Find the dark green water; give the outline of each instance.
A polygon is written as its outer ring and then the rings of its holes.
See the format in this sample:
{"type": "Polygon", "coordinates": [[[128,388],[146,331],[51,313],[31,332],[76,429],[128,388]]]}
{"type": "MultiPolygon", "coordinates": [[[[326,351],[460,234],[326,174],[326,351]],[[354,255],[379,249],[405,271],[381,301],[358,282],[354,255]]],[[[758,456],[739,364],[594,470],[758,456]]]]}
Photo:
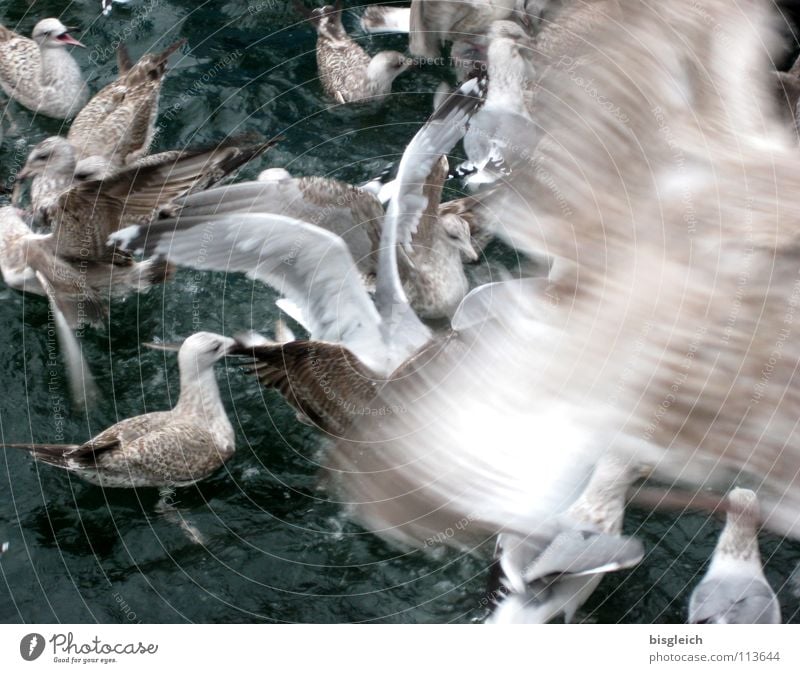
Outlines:
{"type": "MultiPolygon", "coordinates": [[[[218,367],[220,387],[237,433],[238,454],[217,475],[196,487],[182,489],[174,496],[180,513],[204,537],[205,545],[194,544],[177,523],[157,513],[158,492],[104,491],[15,452],[0,453],[0,542],[9,540],[10,549],[0,560],[0,622],[230,622],[253,621],[345,622],[353,621],[460,622],[483,619],[487,561],[449,552],[433,560],[419,552],[399,553],[348,521],[317,487],[316,466],[324,447],[313,431],[299,424],[278,396],[264,391],[234,365],[218,367]]],[[[0,22],[28,34],[38,19],[53,15],[82,29],[75,34],[90,48],[76,53],[95,91],[115,76],[112,42],[123,35],[134,57],[185,36],[190,44],[167,78],[161,104],[163,122],[157,140],[158,150],[215,141],[226,135],[253,131],[286,139],[261,162],[246,169],[246,178],[269,166],[282,166],[297,174],[326,174],[355,182],[372,176],[398,155],[431,108],[433,91],[444,72],[427,70],[402,76],[388,105],[380,111],[330,109],[316,80],[313,31],[301,24],[290,3],[255,2],[251,13],[246,1],[139,0],[101,19],[96,0],[1,1],[0,22]]],[[[170,407],[178,396],[175,358],[141,348],[141,340],[176,340],[200,329],[228,334],[250,328],[269,332],[276,315],[271,291],[240,276],[183,271],[166,286],[112,305],[110,330],[88,333],[83,343],[103,395],[100,403],[87,414],[72,413],[62,369],[46,367],[50,347],[46,302],[0,287],[0,371],[4,373],[0,418],[2,441],[53,441],[60,431],[67,442],[81,442],[123,417],[170,407]]],[[[715,543],[720,524],[698,516],[651,516],[633,511],[625,527],[643,536],[649,555],[634,572],[607,578],[584,609],[590,620],[605,622],[683,622],[685,605],[715,543]]],[[[35,142],[60,131],[61,123],[37,118],[11,103],[17,134],[5,136],[0,147],[0,178],[4,185],[35,142]]],[[[762,547],[769,579],[780,595],[785,620],[800,621],[797,598],[785,582],[800,557],[800,545],[764,535],[762,547]]],[[[363,38],[368,50],[405,47],[403,37],[363,38]]],[[[346,16],[355,31],[358,9],[346,16]]]]}

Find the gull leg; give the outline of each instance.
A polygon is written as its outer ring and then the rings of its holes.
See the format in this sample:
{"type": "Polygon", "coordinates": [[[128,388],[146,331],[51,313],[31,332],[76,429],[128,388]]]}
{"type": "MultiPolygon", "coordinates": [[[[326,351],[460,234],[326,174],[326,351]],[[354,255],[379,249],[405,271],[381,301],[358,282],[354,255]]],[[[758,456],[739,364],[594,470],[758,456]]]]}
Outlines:
{"type": "Polygon", "coordinates": [[[168,486],[160,490],[160,498],[155,508],[159,515],[163,517],[168,521],[179,526],[183,531],[192,543],[205,546],[206,542],[199,529],[186,519],[177,507],[177,503],[174,498],[176,492],[174,487],[168,486]]]}

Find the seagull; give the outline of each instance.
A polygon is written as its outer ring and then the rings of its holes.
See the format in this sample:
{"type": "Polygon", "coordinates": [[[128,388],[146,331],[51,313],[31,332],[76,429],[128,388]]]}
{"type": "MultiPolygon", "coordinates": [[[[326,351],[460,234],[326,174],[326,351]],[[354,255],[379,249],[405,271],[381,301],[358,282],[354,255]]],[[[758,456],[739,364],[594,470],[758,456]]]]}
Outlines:
{"type": "Polygon", "coordinates": [[[106,321],[108,296],[123,296],[133,291],[142,291],[169,278],[170,267],[161,260],[148,260],[122,265],[101,262],[73,263],[56,254],[57,243],[53,233],[42,234],[34,232],[25,221],[26,214],[13,206],[0,207],[0,270],[7,286],[19,291],[52,297],[71,329],[80,329],[88,325],[101,327],[106,321]]]}
{"type": "Polygon", "coordinates": [[[69,119],[75,116],[88,99],[88,89],[77,63],[67,50],[70,45],[85,47],[82,43],[70,36],[69,31],[58,19],[48,18],[37,23],[29,40],[0,25],[0,85],[6,94],[28,109],[43,115],[59,119],[69,119]]]}
{"type": "Polygon", "coordinates": [[[777,597],[764,576],[758,545],[757,535],[760,522],[758,499],[753,491],[737,487],[729,493],[727,500],[727,520],[714,551],[708,571],[692,593],[689,605],[689,623],[744,624],[781,624],[780,606],[777,597]]]}
{"type": "Polygon", "coordinates": [[[494,183],[501,177],[509,175],[517,164],[531,157],[530,147],[534,145],[538,131],[528,110],[528,105],[535,83],[535,75],[531,60],[533,53],[530,38],[519,25],[511,21],[495,21],[488,32],[488,87],[484,104],[471,120],[470,127],[464,139],[464,149],[468,160],[457,168],[455,172],[468,175],[467,184],[473,187],[487,183],[494,183]]]}
{"type": "Polygon", "coordinates": [[[633,482],[649,473],[650,467],[627,462],[612,453],[600,458],[585,489],[574,503],[557,520],[557,531],[551,540],[540,540],[535,537],[522,539],[512,534],[500,534],[496,554],[503,577],[495,610],[488,621],[492,623],[546,623],[563,614],[566,624],[573,620],[576,612],[593,592],[606,572],[629,568],[639,563],[645,554],[640,540],[621,536],[627,492],[633,482]]]}
{"type": "Polygon", "coordinates": [[[12,206],[0,207],[0,272],[5,283],[13,289],[46,297],[50,305],[51,313],[66,364],[73,403],[80,408],[89,407],[97,393],[91,372],[84,358],[74,330],[81,330],[87,326],[99,327],[105,324],[108,318],[107,304],[109,296],[123,296],[133,291],[143,291],[154,284],[163,282],[171,274],[171,267],[161,260],[146,260],[125,266],[99,262],[82,262],[78,264],[60,258],[55,252],[56,244],[53,234],[37,234],[32,231],[25,220],[25,213],[12,206]]]}
{"type": "Polygon", "coordinates": [[[314,26],[318,34],[316,53],[319,75],[325,93],[341,104],[370,101],[380,101],[390,93],[394,79],[413,65],[413,61],[400,52],[383,50],[371,58],[346,32],[342,24],[340,3],[335,6],[327,5],[309,12],[299,3],[295,3],[314,26]]]}
{"type": "Polygon", "coordinates": [[[178,356],[180,372],[180,396],[173,410],[149,413],[127,419],[115,424],[83,444],[5,444],[7,448],[28,450],[36,460],[68,471],[93,484],[108,488],[170,487],[191,485],[211,475],[233,456],[235,449],[235,434],[222,403],[213,367],[237,343],[232,339],[205,331],[189,336],[181,346],[178,356]]]}
{"type": "Polygon", "coordinates": [[[54,232],[56,254],[65,259],[129,264],[131,260],[106,246],[109,233],[134,222],[148,221],[158,209],[178,197],[212,185],[271,147],[275,141],[240,147],[229,141],[209,150],[195,150],[163,155],[161,162],[142,161],[145,165],[124,170],[105,180],[75,183],[76,160],[72,145],[65,138],[51,137],[41,142],[33,149],[17,179],[37,178],[37,183],[32,190],[33,209],[54,232]]]}
{"type": "Polygon", "coordinates": [[[462,257],[471,262],[477,261],[478,255],[472,244],[470,224],[457,207],[444,208],[441,202],[442,187],[449,171],[448,159],[443,155],[434,165],[433,172],[426,178],[423,195],[427,202],[417,230],[413,235],[410,248],[405,256],[400,257],[400,273],[408,298],[417,315],[424,319],[450,318],[469,291],[469,283],[464,270],[462,257]]]}
{"type": "Polygon", "coordinates": [[[217,212],[221,201],[213,198],[225,196],[227,189],[209,197],[210,192],[180,199],[175,216],[142,225],[133,225],[114,234],[108,242],[124,250],[159,256],[172,262],[208,270],[240,271],[269,285],[299,307],[312,340],[343,345],[376,376],[388,376],[430,340],[431,333],[410,306],[398,270],[398,245],[411,254],[413,235],[417,230],[429,201],[424,193],[425,180],[441,157],[462,138],[469,118],[481,104],[478,79],[473,79],[457,90],[414,136],[399,164],[397,196],[389,203],[381,233],[374,301],[358,278],[359,271],[343,238],[303,220],[277,213],[217,212]],[[211,239],[214,245],[204,245],[208,254],[197,256],[198,246],[211,239]]]}
{"type": "Polygon", "coordinates": [[[78,409],[88,407],[95,398],[97,391],[89,368],[83,356],[79,343],[73,330],[102,323],[106,312],[100,288],[92,287],[91,281],[98,282],[96,270],[87,268],[81,269],[59,259],[52,250],[52,235],[35,235],[22,218],[23,213],[12,206],[0,207],[0,273],[5,283],[11,288],[44,296],[48,299],[53,325],[64,356],[73,403],[78,409]]]}
{"type": "Polygon", "coordinates": [[[182,39],[156,54],[144,54],[137,63],[133,64],[124,45],[118,47],[119,77],[96,94],[75,118],[70,127],[67,138],[75,149],[77,161],[92,157],[101,157],[107,160],[113,170],[129,164],[148,153],[154,135],[160,95],[169,56],[187,42],[182,39]]]}

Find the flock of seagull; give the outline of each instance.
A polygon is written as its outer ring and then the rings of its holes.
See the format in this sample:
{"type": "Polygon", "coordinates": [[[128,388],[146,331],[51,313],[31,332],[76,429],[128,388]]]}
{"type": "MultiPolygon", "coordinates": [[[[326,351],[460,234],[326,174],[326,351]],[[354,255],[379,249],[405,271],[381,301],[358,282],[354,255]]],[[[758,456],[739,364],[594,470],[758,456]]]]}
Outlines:
{"type": "Polygon", "coordinates": [[[646,562],[647,551],[638,536],[623,534],[625,505],[726,512],[727,520],[707,572],[692,594],[687,616],[692,623],[777,623],[782,619],[778,599],[764,576],[757,541],[762,525],[778,535],[800,538],[800,341],[794,333],[800,299],[800,257],[794,225],[800,213],[794,70],[776,75],[769,57],[780,41],[767,3],[684,0],[413,0],[410,7],[369,5],[360,20],[368,33],[409,33],[409,55],[387,50],[371,56],[344,31],[341,6],[296,9],[316,30],[319,79],[326,95],[338,105],[386,104],[395,78],[449,48],[457,87],[440,86],[433,114],[409,141],[400,162],[360,187],[327,177],[294,177],[282,168],[267,169],[253,182],[229,182],[238,170],[281,139],[227,138],[213,147],[150,153],[168,60],[184,40],[133,62],[123,46],[118,53],[119,77],[92,97],[68,48],[84,46],[54,17],[37,22],[29,39],[0,26],[0,85],[8,96],[39,115],[72,120],[67,137],[50,137],[34,147],[17,179],[12,204],[0,209],[0,269],[8,287],[45,296],[51,305],[75,398],[89,404],[93,381],[75,330],[108,323],[108,299],[169,281],[175,266],[245,274],[277,290],[280,309],[308,334],[298,338],[282,320],[271,335],[194,333],[179,346],[180,396],[174,409],[125,419],[80,445],[6,444],[103,487],[178,487],[205,479],[235,454],[234,435],[216,384],[214,364],[234,356],[332,441],[323,473],[329,492],[356,521],[398,545],[431,548],[444,544],[475,551],[489,541],[496,543],[490,623],[572,621],[605,574],[646,562]],[[550,257],[549,274],[469,287],[463,264],[476,261],[491,237],[498,237],[525,255],[550,257]],[[472,191],[467,197],[442,203],[443,185],[458,178],[472,191]],[[460,143],[465,158],[455,166],[447,161],[460,143]]]}

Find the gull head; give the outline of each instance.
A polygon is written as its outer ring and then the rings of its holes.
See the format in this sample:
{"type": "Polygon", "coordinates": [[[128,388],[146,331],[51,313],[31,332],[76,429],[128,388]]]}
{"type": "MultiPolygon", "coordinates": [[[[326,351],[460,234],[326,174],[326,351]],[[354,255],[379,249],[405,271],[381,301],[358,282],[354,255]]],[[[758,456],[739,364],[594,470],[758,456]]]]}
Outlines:
{"type": "Polygon", "coordinates": [[[735,488],[728,494],[727,501],[727,513],[728,520],[757,528],[760,522],[760,510],[758,500],[756,494],[751,490],[743,488],[735,488]]]}
{"type": "Polygon", "coordinates": [[[33,148],[28,157],[25,165],[16,178],[20,180],[42,175],[46,173],[55,174],[61,174],[72,177],[76,167],[75,154],[72,145],[64,138],[53,136],[42,141],[33,148]]]}
{"type": "Polygon", "coordinates": [[[341,2],[337,0],[335,6],[331,5],[327,5],[313,9],[308,16],[310,21],[320,35],[324,35],[331,39],[347,39],[347,34],[343,26],[341,16],[341,2]]]}
{"type": "Polygon", "coordinates": [[[71,45],[86,48],[82,43],[72,37],[69,33],[70,29],[65,26],[57,18],[47,18],[37,23],[32,32],[32,39],[42,48],[64,48],[71,45]]]}
{"type": "Polygon", "coordinates": [[[465,219],[455,214],[452,213],[439,216],[440,231],[442,232],[447,243],[457,249],[467,261],[477,261],[479,256],[473,245],[469,225],[465,219]]]}
{"type": "Polygon", "coordinates": [[[110,175],[111,171],[110,163],[108,159],[98,155],[83,158],[77,162],[74,174],[75,180],[81,183],[102,180],[110,175]]]}
{"type": "Polygon", "coordinates": [[[395,51],[384,51],[378,53],[372,58],[368,67],[367,74],[369,79],[383,87],[390,87],[395,78],[407,70],[414,65],[414,60],[399,52],[395,51]]]}
{"type": "Polygon", "coordinates": [[[185,339],[179,350],[178,359],[181,371],[199,373],[213,368],[216,362],[223,358],[234,348],[238,345],[234,339],[213,333],[205,332],[198,332],[185,339]]]}
{"type": "Polygon", "coordinates": [[[257,180],[259,182],[278,182],[291,179],[291,174],[286,170],[282,168],[270,168],[264,170],[258,175],[257,180]]]}

